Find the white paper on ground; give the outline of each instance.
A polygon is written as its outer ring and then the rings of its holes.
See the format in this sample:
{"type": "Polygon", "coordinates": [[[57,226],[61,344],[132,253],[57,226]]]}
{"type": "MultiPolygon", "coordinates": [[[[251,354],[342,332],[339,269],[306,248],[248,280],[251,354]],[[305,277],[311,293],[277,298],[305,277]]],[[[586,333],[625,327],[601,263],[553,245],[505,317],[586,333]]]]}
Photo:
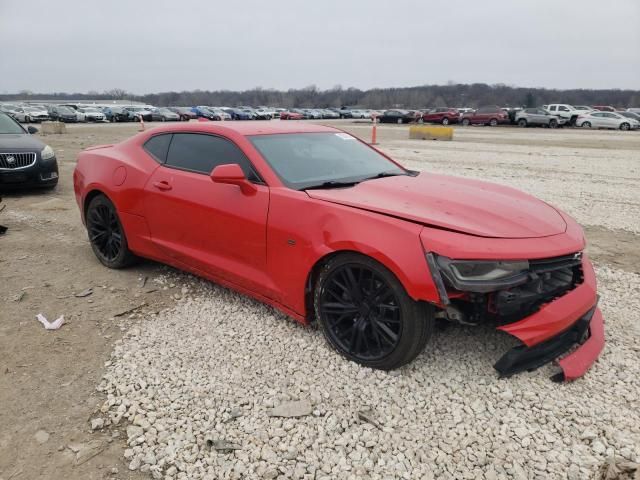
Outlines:
{"type": "Polygon", "coordinates": [[[37,320],[42,323],[45,329],[50,330],[56,330],[60,328],[64,323],[64,316],[62,315],[54,321],[50,322],[40,313],[36,315],[37,320]]]}

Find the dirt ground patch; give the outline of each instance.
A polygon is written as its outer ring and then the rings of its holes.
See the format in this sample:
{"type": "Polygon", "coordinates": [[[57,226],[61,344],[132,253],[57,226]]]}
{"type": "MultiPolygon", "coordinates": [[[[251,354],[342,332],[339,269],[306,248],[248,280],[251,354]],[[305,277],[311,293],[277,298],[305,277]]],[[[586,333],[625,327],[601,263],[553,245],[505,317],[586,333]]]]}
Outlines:
{"type": "MultiPolygon", "coordinates": [[[[56,151],[60,165],[60,185],[52,192],[3,194],[4,211],[0,215],[0,223],[10,228],[0,239],[0,275],[3,281],[0,298],[0,480],[45,478],[86,479],[113,478],[148,478],[143,474],[129,471],[123,457],[126,437],[121,428],[92,432],[90,422],[105,398],[96,391],[115,342],[140,314],[148,315],[173,305],[181,296],[181,285],[155,283],[170,269],[149,261],[120,272],[102,267],[93,256],[80,220],[72,186],[72,173],[78,151],[90,145],[115,143],[137,132],[135,124],[68,125],[67,134],[43,137],[56,151]],[[63,314],[67,322],[60,331],[48,332],[34,318],[40,312],[51,320],[63,314]],[[89,296],[75,296],[89,288],[93,290],[89,296]],[[121,313],[139,307],[132,313],[121,313]]],[[[497,128],[456,128],[454,142],[408,141],[407,127],[381,126],[378,133],[380,148],[409,167],[487,179],[525,189],[574,215],[585,226],[590,255],[597,264],[640,274],[640,132],[622,132],[497,128]]],[[[368,140],[370,126],[343,121],[329,122],[368,140]]]]}

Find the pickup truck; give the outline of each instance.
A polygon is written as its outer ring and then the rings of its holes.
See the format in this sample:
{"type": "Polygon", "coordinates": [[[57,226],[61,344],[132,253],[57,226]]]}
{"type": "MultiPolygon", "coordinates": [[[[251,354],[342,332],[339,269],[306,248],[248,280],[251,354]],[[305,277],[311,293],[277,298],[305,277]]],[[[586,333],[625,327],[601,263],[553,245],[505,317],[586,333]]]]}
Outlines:
{"type": "Polygon", "coordinates": [[[572,126],[575,125],[577,119],[580,114],[584,113],[584,110],[579,110],[575,108],[571,105],[565,104],[552,104],[548,105],[543,105],[543,109],[547,110],[553,115],[566,119],[568,124],[572,126]]]}

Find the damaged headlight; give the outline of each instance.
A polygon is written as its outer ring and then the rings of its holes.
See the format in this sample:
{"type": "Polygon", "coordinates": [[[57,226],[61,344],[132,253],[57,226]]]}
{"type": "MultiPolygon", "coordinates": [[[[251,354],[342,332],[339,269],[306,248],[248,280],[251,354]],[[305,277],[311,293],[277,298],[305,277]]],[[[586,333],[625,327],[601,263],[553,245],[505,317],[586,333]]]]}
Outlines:
{"type": "Polygon", "coordinates": [[[459,290],[480,293],[493,291],[518,285],[526,282],[528,278],[529,262],[525,260],[512,261],[490,260],[456,260],[441,256],[436,256],[436,262],[443,276],[451,286],[459,290]]]}

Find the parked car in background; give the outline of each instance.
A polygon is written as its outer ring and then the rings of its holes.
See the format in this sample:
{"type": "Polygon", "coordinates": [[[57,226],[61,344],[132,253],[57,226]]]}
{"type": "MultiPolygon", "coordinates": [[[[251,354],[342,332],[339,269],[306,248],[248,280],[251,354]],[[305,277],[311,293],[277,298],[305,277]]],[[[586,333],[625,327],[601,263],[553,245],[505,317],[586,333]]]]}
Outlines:
{"type": "Polygon", "coordinates": [[[509,124],[510,120],[508,114],[499,107],[482,107],[477,110],[465,113],[460,117],[460,123],[465,126],[476,124],[494,126],[501,124],[509,124]]]}
{"type": "Polygon", "coordinates": [[[632,108],[627,108],[626,112],[631,112],[633,113],[640,114],[640,108],[630,107],[632,108]]]}
{"type": "Polygon", "coordinates": [[[632,118],[626,117],[618,113],[601,111],[593,111],[579,116],[576,122],[576,126],[586,128],[597,128],[614,129],[627,130],[640,128],[640,122],[632,118]]]}
{"type": "Polygon", "coordinates": [[[351,118],[360,119],[366,119],[371,118],[371,114],[369,110],[361,109],[353,109],[355,110],[351,110],[351,118]]]}
{"type": "Polygon", "coordinates": [[[547,105],[543,105],[542,108],[550,112],[551,114],[556,115],[567,120],[569,125],[575,125],[577,119],[579,115],[580,115],[586,112],[583,110],[578,110],[571,105],[567,104],[551,104],[547,105]]]}
{"type": "Polygon", "coordinates": [[[104,114],[96,108],[92,107],[80,107],[75,111],[78,115],[82,114],[84,118],[84,121],[91,122],[103,122],[106,118],[104,114]]]}
{"type": "Polygon", "coordinates": [[[593,110],[603,111],[610,112],[616,112],[616,109],[612,106],[594,105],[593,108],[593,110]]]}
{"type": "Polygon", "coordinates": [[[422,114],[422,121],[426,123],[437,123],[441,124],[446,125],[454,123],[458,123],[460,115],[456,109],[452,108],[436,108],[426,112],[422,114]]]}
{"type": "Polygon", "coordinates": [[[46,109],[39,108],[27,106],[23,107],[17,107],[13,110],[12,115],[17,121],[24,123],[32,123],[30,122],[38,123],[44,121],[49,120],[49,115],[46,109]]]}
{"type": "Polygon", "coordinates": [[[172,111],[167,108],[159,108],[151,111],[151,121],[159,121],[163,122],[168,121],[180,121],[180,116],[176,113],[172,111]]]}
{"type": "Polygon", "coordinates": [[[197,118],[205,118],[211,120],[220,120],[220,116],[215,113],[207,106],[196,106],[191,109],[194,114],[195,114],[197,118]]]}
{"type": "Polygon", "coordinates": [[[636,113],[629,111],[617,111],[619,112],[614,112],[625,117],[639,121],[640,121],[640,113],[636,113]]]}
{"type": "Polygon", "coordinates": [[[33,125],[26,128],[21,125],[13,118],[5,113],[0,112],[0,191],[22,187],[37,187],[54,188],[58,182],[58,166],[56,157],[53,149],[31,134],[38,131],[33,125]]]}
{"type": "Polygon", "coordinates": [[[143,121],[151,121],[151,112],[148,108],[144,107],[134,106],[128,106],[123,108],[126,113],[129,121],[139,122],[142,118],[143,121]]]}
{"type": "Polygon", "coordinates": [[[400,124],[413,122],[417,120],[420,113],[409,110],[394,109],[390,110],[386,110],[379,118],[380,123],[395,123],[400,124]]]}
{"type": "Polygon", "coordinates": [[[0,111],[5,113],[13,117],[16,110],[17,109],[21,107],[19,105],[11,104],[0,104],[0,111]]]}
{"type": "Polygon", "coordinates": [[[339,114],[333,110],[329,109],[322,109],[320,110],[323,119],[336,119],[341,118],[339,114]]]}
{"type": "Polygon", "coordinates": [[[580,106],[573,106],[573,108],[577,111],[581,113],[586,113],[594,110],[594,108],[590,106],[582,105],[578,105],[580,106]]]}
{"type": "Polygon", "coordinates": [[[541,108],[527,108],[516,113],[515,121],[520,127],[535,126],[545,126],[551,128],[556,128],[569,122],[564,118],[553,115],[549,112],[541,108]]]}
{"type": "Polygon", "coordinates": [[[280,112],[280,119],[283,120],[300,120],[304,119],[304,117],[302,113],[294,111],[289,110],[285,110],[285,111],[280,112]]]}
{"type": "Polygon", "coordinates": [[[196,113],[192,111],[193,110],[189,107],[168,107],[168,109],[175,113],[179,115],[181,121],[188,121],[192,119],[196,119],[197,117],[196,113]]]}
{"type": "Polygon", "coordinates": [[[271,120],[273,117],[273,112],[270,110],[261,108],[253,109],[254,117],[257,120],[271,120]]]}
{"type": "Polygon", "coordinates": [[[230,115],[231,120],[252,120],[253,116],[250,112],[236,108],[222,108],[223,111],[230,115]]]}
{"type": "Polygon", "coordinates": [[[105,116],[106,120],[110,122],[126,122],[130,120],[128,113],[123,107],[116,106],[111,107],[105,107],[102,111],[105,116]]]}
{"type": "Polygon", "coordinates": [[[74,123],[78,122],[78,117],[76,112],[71,108],[67,106],[55,105],[49,105],[48,110],[49,117],[53,120],[68,123],[74,123]]]}

